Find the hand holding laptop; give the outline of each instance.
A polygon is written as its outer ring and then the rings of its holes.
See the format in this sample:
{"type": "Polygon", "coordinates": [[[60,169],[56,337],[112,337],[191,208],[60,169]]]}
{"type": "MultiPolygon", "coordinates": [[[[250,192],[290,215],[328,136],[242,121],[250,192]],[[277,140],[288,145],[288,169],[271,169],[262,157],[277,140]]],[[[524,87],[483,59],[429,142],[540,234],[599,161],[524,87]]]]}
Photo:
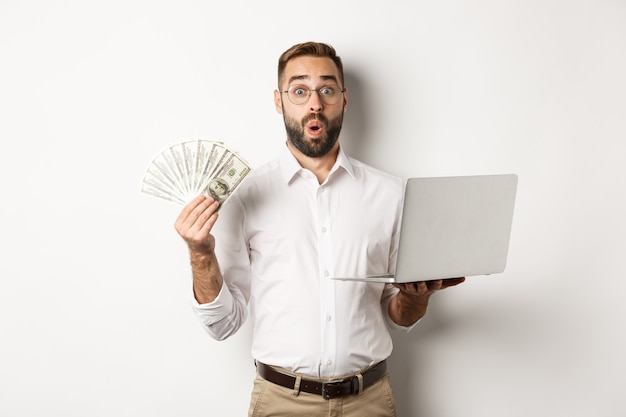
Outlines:
{"type": "Polygon", "coordinates": [[[399,283],[392,284],[399,289],[403,293],[408,296],[417,297],[429,296],[438,291],[453,286],[459,285],[465,281],[465,277],[458,278],[453,278],[434,280],[399,283]]]}
{"type": "Polygon", "coordinates": [[[454,278],[412,282],[396,283],[392,284],[401,291],[391,300],[389,307],[389,314],[391,319],[396,323],[402,326],[409,327],[416,323],[420,319],[424,316],[428,307],[430,296],[436,292],[449,287],[458,285],[464,282],[466,278],[462,277],[460,278],[454,278]]]}

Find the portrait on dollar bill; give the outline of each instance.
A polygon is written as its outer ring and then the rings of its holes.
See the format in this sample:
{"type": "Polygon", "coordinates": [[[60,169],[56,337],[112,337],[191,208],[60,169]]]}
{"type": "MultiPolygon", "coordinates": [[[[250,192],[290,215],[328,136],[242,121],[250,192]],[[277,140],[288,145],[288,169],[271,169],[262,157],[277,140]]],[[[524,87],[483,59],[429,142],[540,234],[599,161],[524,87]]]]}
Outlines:
{"type": "Polygon", "coordinates": [[[207,188],[208,193],[216,200],[221,204],[229,195],[229,186],[225,181],[220,178],[213,178],[210,182],[207,188]]]}

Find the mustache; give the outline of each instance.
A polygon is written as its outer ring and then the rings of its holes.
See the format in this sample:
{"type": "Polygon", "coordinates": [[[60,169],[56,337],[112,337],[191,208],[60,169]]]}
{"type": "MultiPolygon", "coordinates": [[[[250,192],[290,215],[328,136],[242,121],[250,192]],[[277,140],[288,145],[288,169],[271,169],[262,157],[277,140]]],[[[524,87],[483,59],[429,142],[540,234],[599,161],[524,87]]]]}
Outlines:
{"type": "Polygon", "coordinates": [[[304,126],[309,122],[315,120],[317,120],[321,122],[326,125],[328,125],[329,121],[327,117],[322,114],[314,113],[305,117],[302,121],[302,125],[304,126]]]}

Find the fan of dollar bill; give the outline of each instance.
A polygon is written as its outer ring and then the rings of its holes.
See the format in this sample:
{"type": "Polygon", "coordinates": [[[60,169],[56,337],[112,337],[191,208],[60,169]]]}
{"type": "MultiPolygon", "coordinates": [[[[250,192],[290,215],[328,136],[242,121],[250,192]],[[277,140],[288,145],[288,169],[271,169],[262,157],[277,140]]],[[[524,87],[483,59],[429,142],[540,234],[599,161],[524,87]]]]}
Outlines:
{"type": "Polygon", "coordinates": [[[151,161],[142,180],[141,189],[142,193],[175,203],[179,205],[184,205],[200,194],[211,196],[223,204],[239,185],[250,171],[248,163],[237,153],[225,146],[223,142],[203,140],[187,140],[175,144],[164,149],[151,161]]]}

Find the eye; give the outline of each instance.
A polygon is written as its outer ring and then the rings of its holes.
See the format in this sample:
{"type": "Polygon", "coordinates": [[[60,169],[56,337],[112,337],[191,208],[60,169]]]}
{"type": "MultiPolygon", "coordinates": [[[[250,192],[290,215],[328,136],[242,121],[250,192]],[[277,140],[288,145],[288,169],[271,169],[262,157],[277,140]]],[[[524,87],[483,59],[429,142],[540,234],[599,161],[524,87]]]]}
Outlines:
{"type": "Polygon", "coordinates": [[[293,87],[292,89],[292,93],[297,96],[305,95],[309,92],[308,91],[306,88],[302,87],[293,87]]]}
{"type": "Polygon", "coordinates": [[[320,89],[319,92],[324,95],[333,95],[335,91],[333,87],[324,87],[320,89]]]}

